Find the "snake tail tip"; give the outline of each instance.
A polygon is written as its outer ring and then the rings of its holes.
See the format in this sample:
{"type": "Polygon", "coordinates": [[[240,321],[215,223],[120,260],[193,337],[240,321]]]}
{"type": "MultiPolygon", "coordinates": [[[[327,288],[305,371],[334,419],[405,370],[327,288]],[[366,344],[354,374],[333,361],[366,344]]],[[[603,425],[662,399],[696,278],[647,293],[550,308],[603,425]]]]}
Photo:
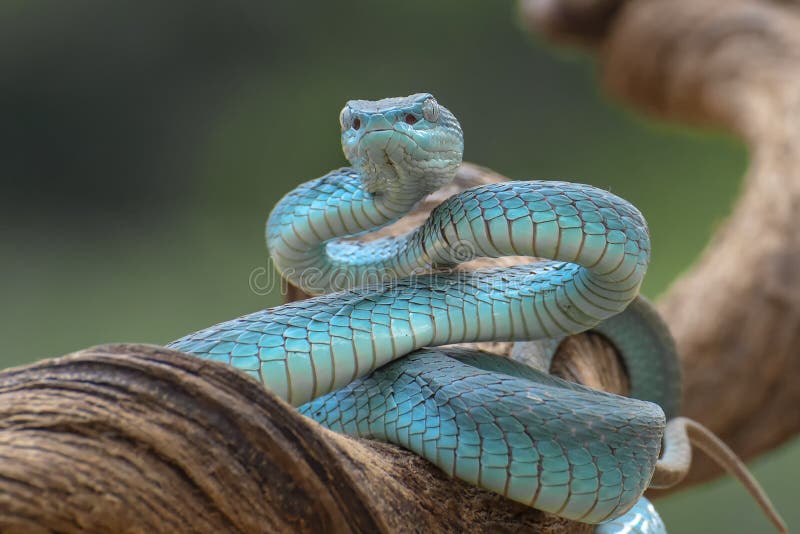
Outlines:
{"type": "Polygon", "coordinates": [[[673,420],[684,427],[690,442],[705,453],[727,472],[741,483],[779,533],[788,534],[788,526],[775,507],[762,487],[741,459],[718,437],[706,427],[699,422],[683,417],[673,420]]]}

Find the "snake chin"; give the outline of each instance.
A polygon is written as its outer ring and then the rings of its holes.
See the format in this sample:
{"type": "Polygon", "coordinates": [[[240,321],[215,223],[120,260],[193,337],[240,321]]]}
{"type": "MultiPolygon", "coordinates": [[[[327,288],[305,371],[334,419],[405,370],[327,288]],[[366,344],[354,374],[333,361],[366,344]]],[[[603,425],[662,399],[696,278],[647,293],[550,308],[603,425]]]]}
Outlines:
{"type": "Polygon", "coordinates": [[[452,151],[442,154],[430,151],[421,146],[417,139],[407,133],[394,130],[374,130],[362,136],[350,159],[355,168],[359,170],[362,181],[366,190],[372,193],[379,193],[390,190],[411,189],[418,193],[427,194],[447,185],[453,178],[461,160],[459,151],[452,151]]]}

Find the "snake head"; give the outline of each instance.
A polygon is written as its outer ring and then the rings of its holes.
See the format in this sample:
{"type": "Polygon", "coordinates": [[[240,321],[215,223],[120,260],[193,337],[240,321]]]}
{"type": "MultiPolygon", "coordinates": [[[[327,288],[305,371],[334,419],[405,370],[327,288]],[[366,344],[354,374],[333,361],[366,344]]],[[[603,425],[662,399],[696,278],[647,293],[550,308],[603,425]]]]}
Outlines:
{"type": "Polygon", "coordinates": [[[423,196],[449,183],[454,177],[463,155],[463,134],[457,119],[429,93],[421,93],[404,97],[388,98],[376,101],[350,100],[340,112],[340,122],[342,130],[342,145],[346,157],[360,174],[365,189],[372,193],[412,193],[419,196],[423,196]]]}

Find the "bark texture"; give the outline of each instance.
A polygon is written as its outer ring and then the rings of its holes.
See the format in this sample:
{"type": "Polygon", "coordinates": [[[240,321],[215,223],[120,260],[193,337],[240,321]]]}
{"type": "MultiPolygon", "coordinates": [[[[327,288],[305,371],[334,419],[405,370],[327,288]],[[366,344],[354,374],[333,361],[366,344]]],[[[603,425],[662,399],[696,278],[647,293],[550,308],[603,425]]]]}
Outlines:
{"type": "MultiPolygon", "coordinates": [[[[68,356],[0,373],[0,531],[7,533],[76,532],[480,532],[564,532],[566,522],[449,478],[418,456],[393,446],[338,435],[301,416],[251,378],[227,366],[158,347],[142,345],[116,345],[91,348],[68,356]]],[[[570,532],[591,532],[591,525],[571,525],[570,532]]]]}
{"type": "MultiPolygon", "coordinates": [[[[800,211],[800,3],[759,0],[561,0],[523,0],[521,13],[528,26],[557,40],[585,44],[597,53],[605,87],[623,101],[660,118],[719,126],[744,139],[750,150],[750,163],[740,197],[728,221],[717,232],[697,264],[674,284],[659,306],[677,340],[685,373],[684,415],[704,423],[746,460],[789,440],[800,430],[800,386],[794,378],[800,375],[800,236],[796,228],[800,211]]],[[[699,456],[682,487],[714,477],[720,472],[706,457],[699,456]]]]}

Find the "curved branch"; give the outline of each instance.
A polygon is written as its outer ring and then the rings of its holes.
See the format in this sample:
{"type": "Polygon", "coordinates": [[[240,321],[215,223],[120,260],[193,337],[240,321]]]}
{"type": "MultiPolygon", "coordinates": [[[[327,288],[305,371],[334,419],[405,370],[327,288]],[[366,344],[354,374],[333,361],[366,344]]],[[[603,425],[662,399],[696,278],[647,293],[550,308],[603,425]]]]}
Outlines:
{"type": "MultiPolygon", "coordinates": [[[[616,95],[647,112],[664,118],[720,126],[740,136],[750,146],[751,160],[742,194],[728,222],[717,232],[698,263],[675,284],[659,305],[675,336],[682,355],[685,374],[684,414],[704,423],[747,460],[786,441],[800,430],[800,388],[794,379],[800,372],[800,361],[796,348],[800,343],[800,237],[795,224],[800,205],[800,15],[796,4],[751,0],[681,0],[581,1],[525,0],[522,8],[528,24],[559,40],[596,44],[603,69],[605,85],[616,95]],[[566,24],[560,15],[567,5],[572,11],[572,20],[582,20],[581,24],[566,24]],[[613,5],[614,17],[595,16],[600,6],[613,5]],[[588,25],[594,28],[588,35],[583,29],[588,25]]],[[[720,474],[716,466],[700,457],[684,484],[695,483],[720,474]]]]}
{"type": "Polygon", "coordinates": [[[466,532],[534,530],[545,532],[589,532],[592,526],[572,524],[446,477],[429,463],[411,453],[392,446],[338,435],[303,417],[242,372],[227,366],[158,347],[139,345],[100,346],[65,357],[0,372],[0,530],[4,532],[323,532],[466,532]]]}

